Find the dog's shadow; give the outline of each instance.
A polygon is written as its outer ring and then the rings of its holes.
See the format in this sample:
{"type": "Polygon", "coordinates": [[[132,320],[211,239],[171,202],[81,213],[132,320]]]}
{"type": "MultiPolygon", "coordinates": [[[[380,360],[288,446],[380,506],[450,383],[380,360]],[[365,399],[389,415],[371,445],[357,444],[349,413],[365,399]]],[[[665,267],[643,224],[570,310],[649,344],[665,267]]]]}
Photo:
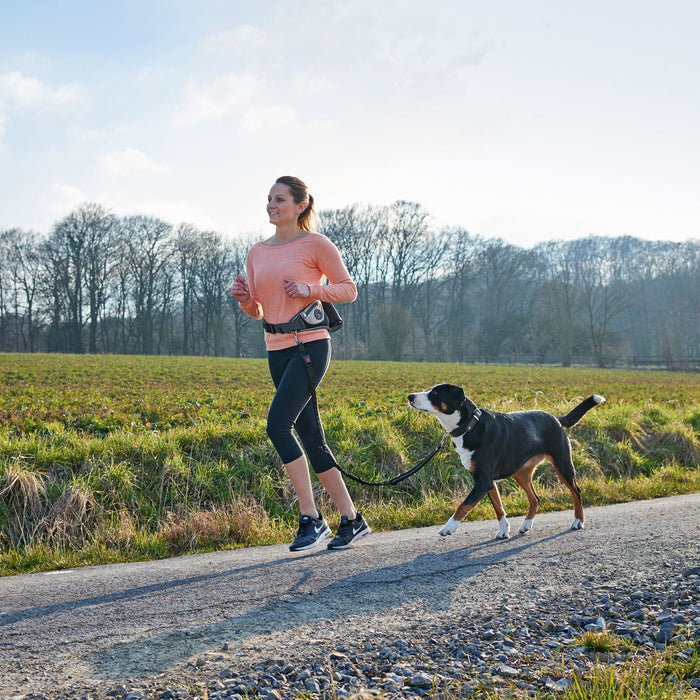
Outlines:
{"type": "MultiPolygon", "coordinates": [[[[521,553],[535,545],[542,545],[569,533],[565,531],[542,539],[524,538],[519,542],[510,540],[511,547],[504,548],[501,541],[492,541],[445,552],[423,554],[408,562],[361,572],[336,581],[311,593],[302,591],[304,582],[313,574],[313,568],[302,570],[299,577],[279,591],[279,595],[266,604],[212,624],[124,642],[90,655],[86,660],[101,675],[114,678],[144,675],[162,672],[199,653],[220,649],[224,643],[241,643],[253,638],[354,615],[370,615],[389,611],[419,600],[431,610],[435,611],[449,608],[455,588],[468,579],[521,553]]],[[[305,555],[310,561],[318,557],[338,555],[324,550],[305,555]]],[[[290,559],[245,568],[268,567],[290,559]]],[[[232,577],[239,575],[241,570],[230,570],[225,575],[232,577]]]]}

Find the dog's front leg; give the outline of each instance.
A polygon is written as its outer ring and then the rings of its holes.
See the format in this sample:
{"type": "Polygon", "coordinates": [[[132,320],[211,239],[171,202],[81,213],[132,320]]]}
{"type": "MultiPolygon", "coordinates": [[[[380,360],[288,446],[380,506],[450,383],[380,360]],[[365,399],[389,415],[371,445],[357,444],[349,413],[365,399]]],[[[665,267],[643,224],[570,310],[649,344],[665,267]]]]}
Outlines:
{"type": "Polygon", "coordinates": [[[438,533],[442,536],[452,535],[457,529],[461,521],[455,519],[454,514],[443,526],[438,533]]]}
{"type": "Polygon", "coordinates": [[[473,509],[478,503],[494,485],[493,482],[487,483],[477,480],[468,496],[458,507],[455,512],[440,530],[439,535],[446,536],[453,534],[469,511],[473,509]]]}

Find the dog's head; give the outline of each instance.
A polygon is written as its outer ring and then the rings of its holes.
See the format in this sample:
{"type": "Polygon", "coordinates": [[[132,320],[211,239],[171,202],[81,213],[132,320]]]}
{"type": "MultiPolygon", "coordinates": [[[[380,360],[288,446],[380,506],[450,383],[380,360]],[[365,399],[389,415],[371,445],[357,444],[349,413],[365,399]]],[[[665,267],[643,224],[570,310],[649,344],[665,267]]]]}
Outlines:
{"type": "Polygon", "coordinates": [[[443,415],[451,415],[459,411],[465,400],[465,394],[462,388],[458,386],[450,384],[438,384],[423,392],[409,394],[408,399],[409,403],[413,408],[431,413],[438,416],[443,415]]]}

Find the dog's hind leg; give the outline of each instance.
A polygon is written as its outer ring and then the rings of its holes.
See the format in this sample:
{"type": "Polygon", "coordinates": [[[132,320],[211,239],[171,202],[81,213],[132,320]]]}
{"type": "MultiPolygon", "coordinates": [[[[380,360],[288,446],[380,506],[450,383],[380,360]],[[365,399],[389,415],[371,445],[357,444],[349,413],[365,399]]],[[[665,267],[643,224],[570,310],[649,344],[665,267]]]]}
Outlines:
{"type": "Polygon", "coordinates": [[[492,488],[488,492],[489,497],[494,508],[499,527],[496,537],[497,540],[508,539],[510,536],[510,528],[497,486],[495,483],[492,488]]]}
{"type": "Polygon", "coordinates": [[[579,530],[584,528],[584,518],[583,507],[581,497],[581,490],[577,482],[575,471],[571,455],[570,446],[567,439],[566,448],[559,456],[551,455],[547,455],[561,481],[570,490],[574,504],[574,519],[571,526],[571,530],[579,530]]]}
{"type": "Polygon", "coordinates": [[[534,518],[537,512],[539,503],[539,499],[534,489],[532,481],[535,470],[544,457],[542,456],[536,456],[530,460],[514,474],[514,478],[524,491],[528,500],[529,506],[528,512],[526,518],[518,529],[519,534],[524,534],[532,529],[534,518]]]}

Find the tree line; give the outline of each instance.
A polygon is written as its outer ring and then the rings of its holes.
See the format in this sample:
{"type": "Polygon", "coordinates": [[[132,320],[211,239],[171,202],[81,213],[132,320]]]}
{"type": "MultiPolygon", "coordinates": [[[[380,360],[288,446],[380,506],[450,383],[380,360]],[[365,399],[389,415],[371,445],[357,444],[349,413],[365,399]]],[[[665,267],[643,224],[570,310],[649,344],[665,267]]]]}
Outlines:
{"type": "MultiPolygon", "coordinates": [[[[320,212],[323,232],[337,245],[358,288],[357,301],[339,308],[346,324],[334,338],[334,355],[342,358],[405,361],[577,363],[604,367],[622,364],[654,364],[672,368],[700,367],[700,241],[673,242],[597,236],[570,241],[551,241],[527,249],[498,239],[475,236],[462,228],[433,226],[429,213],[419,203],[398,201],[390,205],[356,205],[320,212]]],[[[169,354],[253,357],[265,355],[261,324],[242,313],[228,291],[236,274],[243,271],[251,237],[234,239],[187,224],[174,226],[158,218],[141,215],[118,217],[99,204],[85,203],[53,225],[47,235],[16,228],[0,231],[0,351],[137,354],[169,354]]]]}

